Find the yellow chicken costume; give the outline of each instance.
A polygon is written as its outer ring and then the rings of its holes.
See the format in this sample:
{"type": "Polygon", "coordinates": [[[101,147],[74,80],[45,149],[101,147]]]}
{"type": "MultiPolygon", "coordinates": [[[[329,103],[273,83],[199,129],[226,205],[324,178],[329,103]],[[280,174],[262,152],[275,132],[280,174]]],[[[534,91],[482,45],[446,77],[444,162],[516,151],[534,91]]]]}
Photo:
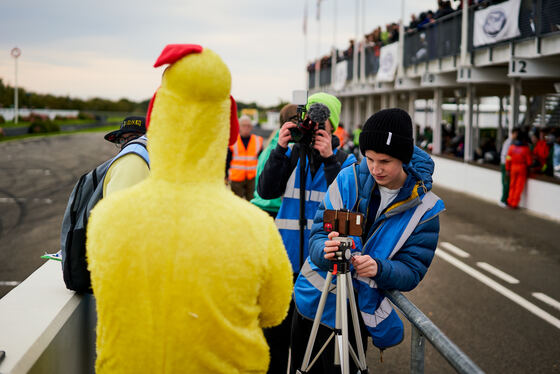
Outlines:
{"type": "Polygon", "coordinates": [[[271,218],[264,212],[230,192],[224,184],[225,163],[230,129],[230,72],[219,56],[210,50],[194,45],[169,45],[155,65],[171,64],[165,71],[153,104],[147,136],[151,162],[151,175],[141,183],[103,199],[92,211],[87,231],[87,254],[98,315],[96,373],[265,373],[269,363],[268,347],[261,329],[279,324],[286,315],[292,291],[292,270],[281,239],[271,218]]]}

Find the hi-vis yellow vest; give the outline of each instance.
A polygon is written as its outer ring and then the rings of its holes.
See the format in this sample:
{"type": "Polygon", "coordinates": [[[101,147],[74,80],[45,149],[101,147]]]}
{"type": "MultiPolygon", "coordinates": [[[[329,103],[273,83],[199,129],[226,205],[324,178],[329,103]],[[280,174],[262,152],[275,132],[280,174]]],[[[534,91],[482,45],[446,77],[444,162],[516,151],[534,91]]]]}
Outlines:
{"type": "Polygon", "coordinates": [[[230,147],[232,154],[232,159],[229,171],[229,180],[238,182],[253,179],[256,177],[256,173],[258,160],[258,155],[262,148],[263,144],[263,137],[252,134],[246,149],[239,135],[235,144],[230,147]]]}

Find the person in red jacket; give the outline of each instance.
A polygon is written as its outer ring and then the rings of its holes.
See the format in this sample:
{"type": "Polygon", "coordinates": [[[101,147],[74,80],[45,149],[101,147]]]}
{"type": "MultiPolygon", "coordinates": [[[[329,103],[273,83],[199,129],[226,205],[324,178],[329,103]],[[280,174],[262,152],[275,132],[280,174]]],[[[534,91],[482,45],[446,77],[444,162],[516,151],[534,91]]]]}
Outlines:
{"type": "Polygon", "coordinates": [[[527,179],[528,169],[532,163],[531,152],[526,141],[526,134],[520,133],[517,140],[515,140],[509,148],[506,160],[506,171],[510,176],[510,187],[507,202],[509,207],[513,208],[517,208],[527,179]]]}
{"type": "Polygon", "coordinates": [[[550,151],[549,146],[546,141],[546,132],[542,128],[538,133],[538,139],[532,151],[532,155],[534,159],[533,167],[532,169],[535,173],[544,174],[546,170],[547,165],[547,161],[550,151]]]}

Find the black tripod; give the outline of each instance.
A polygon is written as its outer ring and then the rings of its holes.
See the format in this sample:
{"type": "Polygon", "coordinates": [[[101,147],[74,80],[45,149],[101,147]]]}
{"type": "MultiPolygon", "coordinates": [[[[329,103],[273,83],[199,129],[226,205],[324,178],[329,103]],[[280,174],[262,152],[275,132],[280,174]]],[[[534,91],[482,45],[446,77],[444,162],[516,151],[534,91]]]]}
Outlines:
{"type": "Polygon", "coordinates": [[[365,353],[362,345],[362,341],[357,309],[354,294],[350,269],[350,263],[352,243],[352,239],[345,237],[336,237],[332,240],[337,240],[341,242],[339,246],[339,251],[335,252],[336,261],[333,261],[332,267],[329,271],[326,278],[306,349],[301,369],[296,372],[301,374],[305,374],[314,364],[325,349],[334,336],[335,340],[335,354],[334,361],[335,365],[340,365],[342,374],[349,374],[349,353],[361,372],[359,373],[367,373],[368,371],[365,359],[365,353]],[[310,364],[311,355],[331,284],[332,276],[336,275],[336,310],[335,329],[321,348],[310,364]],[[356,342],[357,356],[349,342],[348,333],[347,299],[349,299],[352,321],[356,342]]]}
{"type": "Polygon", "coordinates": [[[300,269],[303,265],[304,257],[304,231],[307,226],[307,219],[305,213],[306,193],[306,177],[307,179],[306,163],[307,155],[310,154],[310,149],[309,145],[300,142],[300,150],[299,154],[300,170],[299,177],[300,181],[299,192],[299,265],[300,269]]]}

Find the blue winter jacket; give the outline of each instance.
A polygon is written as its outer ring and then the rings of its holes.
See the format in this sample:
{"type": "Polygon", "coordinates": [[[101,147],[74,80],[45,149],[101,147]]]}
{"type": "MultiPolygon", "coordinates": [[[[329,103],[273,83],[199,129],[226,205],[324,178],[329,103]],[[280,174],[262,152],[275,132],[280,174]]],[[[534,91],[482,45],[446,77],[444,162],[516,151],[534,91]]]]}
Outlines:
{"type": "MultiPolygon", "coordinates": [[[[398,316],[379,289],[395,289],[403,291],[412,290],[424,276],[433,258],[439,235],[439,215],[444,209],[443,201],[431,192],[434,164],[429,155],[416,146],[411,163],[402,166],[408,176],[397,196],[376,220],[365,237],[365,245],[360,237],[352,237],[356,245],[355,251],[369,255],[378,263],[378,274],[372,278],[358,277],[352,269],[353,285],[358,297],[358,305],[374,344],[381,349],[397,344],[403,339],[403,325],[398,316]]],[[[366,158],[359,164],[343,169],[329,188],[315,215],[309,245],[309,256],[301,271],[294,288],[295,302],[300,314],[310,319],[314,319],[319,299],[331,261],[324,259],[324,242],[328,239],[327,234],[323,229],[323,214],[325,209],[346,209],[363,213],[367,218],[367,211],[375,182],[368,169],[366,158]]],[[[335,280],[334,278],[321,321],[325,325],[334,327],[335,305],[335,280]]]]}

